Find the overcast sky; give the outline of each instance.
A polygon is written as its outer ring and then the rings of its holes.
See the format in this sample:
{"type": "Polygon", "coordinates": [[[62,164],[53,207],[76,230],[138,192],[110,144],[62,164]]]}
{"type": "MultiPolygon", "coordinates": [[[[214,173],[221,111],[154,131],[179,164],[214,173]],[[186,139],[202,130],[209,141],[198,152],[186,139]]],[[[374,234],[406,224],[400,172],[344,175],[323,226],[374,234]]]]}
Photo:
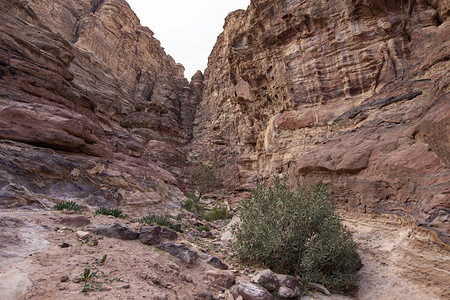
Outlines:
{"type": "Polygon", "coordinates": [[[160,41],[167,54],[171,55],[176,61],[184,65],[185,69],[185,77],[189,80],[194,73],[198,70],[204,71],[207,64],[207,59],[213,47],[218,35],[223,31],[224,19],[228,13],[237,9],[246,9],[251,0],[140,0],[126,0],[130,5],[139,18],[142,25],[149,27],[154,33],[156,38],[160,41]]]}

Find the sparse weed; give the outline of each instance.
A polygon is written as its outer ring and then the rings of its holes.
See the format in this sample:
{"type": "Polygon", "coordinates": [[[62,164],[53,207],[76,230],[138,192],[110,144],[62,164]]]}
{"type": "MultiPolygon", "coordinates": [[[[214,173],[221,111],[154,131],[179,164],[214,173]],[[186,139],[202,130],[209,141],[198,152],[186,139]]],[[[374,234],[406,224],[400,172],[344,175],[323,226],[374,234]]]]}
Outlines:
{"type": "Polygon", "coordinates": [[[227,208],[226,205],[222,204],[218,204],[220,205],[216,205],[209,213],[205,213],[202,215],[205,220],[208,221],[213,221],[221,219],[227,219],[231,218],[231,214],[229,213],[227,208]]]}
{"type": "Polygon", "coordinates": [[[95,259],[95,263],[98,265],[99,265],[103,264],[106,260],[107,258],[107,254],[106,254],[99,260],[100,259],[95,259]]]}
{"type": "Polygon", "coordinates": [[[54,205],[53,209],[56,210],[63,211],[61,210],[73,211],[77,213],[81,213],[82,211],[82,206],[73,201],[67,201],[59,203],[55,205],[54,205]]]}
{"type": "Polygon", "coordinates": [[[119,218],[125,219],[128,216],[119,209],[115,208],[116,209],[104,207],[100,207],[95,211],[95,215],[109,215],[119,218]]]}
{"type": "Polygon", "coordinates": [[[83,242],[83,243],[88,245],[89,246],[97,246],[98,244],[98,239],[92,236],[88,236],[83,242]]]}
{"type": "Polygon", "coordinates": [[[201,225],[203,226],[200,226],[196,229],[201,232],[203,231],[208,232],[210,231],[210,228],[207,226],[201,225]]]}
{"type": "Polygon", "coordinates": [[[168,216],[158,215],[149,215],[147,216],[142,218],[140,222],[145,223],[149,225],[152,224],[156,224],[160,226],[164,226],[176,231],[180,231],[180,226],[178,226],[173,222],[171,221],[173,217],[168,216]]]}
{"type": "Polygon", "coordinates": [[[92,271],[88,268],[85,268],[83,273],[81,277],[81,280],[85,282],[86,282],[92,279],[96,276],[99,271],[98,270],[91,272],[92,271]]]}

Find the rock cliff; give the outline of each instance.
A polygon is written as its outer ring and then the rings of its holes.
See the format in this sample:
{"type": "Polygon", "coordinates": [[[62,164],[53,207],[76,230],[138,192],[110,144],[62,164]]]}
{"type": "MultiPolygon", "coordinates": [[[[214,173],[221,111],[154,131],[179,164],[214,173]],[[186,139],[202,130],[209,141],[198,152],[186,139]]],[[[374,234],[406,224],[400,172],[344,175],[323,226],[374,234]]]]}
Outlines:
{"type": "Polygon", "coordinates": [[[450,242],[450,113],[449,78],[450,34],[449,1],[401,1],[355,0],[337,1],[253,0],[246,11],[240,10],[230,14],[211,54],[205,74],[203,95],[195,122],[192,158],[208,161],[223,169],[229,183],[237,190],[246,191],[258,181],[275,173],[288,173],[293,180],[309,183],[320,179],[333,185],[332,192],[339,205],[351,209],[414,216],[417,223],[435,230],[443,241],[450,242]]]}
{"type": "Polygon", "coordinates": [[[138,19],[125,0],[38,0],[15,1],[5,0],[0,5],[0,207],[12,207],[37,203],[47,205],[64,200],[83,200],[89,205],[120,206],[129,213],[144,214],[156,209],[172,211],[179,206],[184,197],[180,189],[183,185],[185,154],[182,149],[192,135],[192,125],[202,79],[202,74],[197,74],[190,85],[183,75],[184,68],[167,55],[149,29],[141,26],[138,19]]]}

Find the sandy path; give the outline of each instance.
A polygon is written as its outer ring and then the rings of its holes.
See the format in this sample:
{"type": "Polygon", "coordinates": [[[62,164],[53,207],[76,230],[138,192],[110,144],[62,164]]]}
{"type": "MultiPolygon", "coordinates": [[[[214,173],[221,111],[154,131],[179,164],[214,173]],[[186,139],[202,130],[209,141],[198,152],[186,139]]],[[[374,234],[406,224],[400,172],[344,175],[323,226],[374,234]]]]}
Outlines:
{"type": "MultiPolygon", "coordinates": [[[[213,268],[203,261],[193,266],[183,264],[177,259],[152,247],[144,245],[137,241],[124,241],[111,238],[98,239],[98,246],[89,246],[76,238],[74,229],[63,226],[58,222],[63,215],[59,212],[31,212],[9,211],[0,213],[0,299],[81,299],[83,283],[72,282],[74,278],[81,275],[85,268],[96,270],[107,276],[99,276],[96,281],[101,282],[103,289],[89,293],[87,299],[153,299],[157,300],[194,299],[199,292],[209,291],[217,296],[221,291],[212,287],[205,276],[206,271],[213,268]],[[99,259],[106,253],[108,257],[103,265],[96,264],[95,259],[99,259]],[[59,247],[64,242],[71,245],[67,248],[59,247]],[[62,276],[67,276],[69,281],[61,282],[62,276]]],[[[450,276],[450,253],[448,245],[441,244],[432,232],[415,226],[413,222],[394,216],[385,216],[365,214],[356,215],[345,214],[345,223],[354,234],[354,238],[359,245],[363,266],[359,275],[359,292],[356,298],[340,295],[326,296],[319,294],[302,297],[302,300],[318,299],[339,300],[359,299],[364,300],[375,299],[379,300],[404,299],[421,300],[450,299],[450,289],[448,283],[450,276]]],[[[93,224],[104,223],[114,223],[116,219],[109,217],[87,215],[93,224]]],[[[177,243],[183,241],[200,254],[206,256],[190,241],[188,236],[182,236],[177,243]]],[[[128,222],[129,227],[137,229],[140,223],[128,222]]]]}
{"type": "Polygon", "coordinates": [[[23,221],[24,216],[30,216],[30,213],[15,213],[12,218],[10,212],[0,212],[0,295],[2,300],[24,299],[28,290],[32,284],[29,278],[29,271],[32,259],[31,255],[40,252],[45,251],[50,243],[45,239],[45,229],[41,226],[23,221]]]}
{"type": "Polygon", "coordinates": [[[359,274],[359,288],[358,299],[399,300],[429,300],[450,299],[450,287],[449,283],[450,273],[450,254],[449,247],[438,240],[433,232],[417,226],[412,222],[393,215],[377,215],[361,214],[359,215],[347,215],[345,223],[354,234],[354,238],[360,247],[359,252],[364,265],[359,274]]]}

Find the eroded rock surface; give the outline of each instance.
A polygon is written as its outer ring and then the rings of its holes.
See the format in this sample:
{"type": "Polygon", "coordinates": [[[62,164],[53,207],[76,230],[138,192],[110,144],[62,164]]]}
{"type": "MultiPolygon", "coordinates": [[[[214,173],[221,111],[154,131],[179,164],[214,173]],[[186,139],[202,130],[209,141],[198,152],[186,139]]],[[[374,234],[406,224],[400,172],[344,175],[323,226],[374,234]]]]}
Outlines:
{"type": "Polygon", "coordinates": [[[0,206],[13,207],[38,203],[51,206],[53,200],[79,200],[96,206],[119,206],[131,214],[147,214],[151,207],[171,212],[185,199],[182,191],[184,176],[185,153],[182,149],[191,136],[194,112],[202,82],[202,73],[197,74],[189,85],[183,74],[184,68],[165,53],[149,29],[140,25],[138,19],[124,0],[18,1],[5,0],[0,3],[0,127],[0,206]]]}
{"type": "Polygon", "coordinates": [[[450,146],[449,47],[450,21],[448,17],[448,1],[309,1],[253,0],[246,11],[240,10],[230,14],[211,54],[205,74],[203,98],[196,116],[192,155],[223,169],[229,183],[238,191],[247,190],[255,185],[256,181],[276,173],[288,173],[293,179],[309,184],[320,179],[333,185],[333,196],[341,206],[352,209],[414,216],[417,223],[435,230],[443,241],[450,243],[449,209],[450,205],[450,146]]]}

